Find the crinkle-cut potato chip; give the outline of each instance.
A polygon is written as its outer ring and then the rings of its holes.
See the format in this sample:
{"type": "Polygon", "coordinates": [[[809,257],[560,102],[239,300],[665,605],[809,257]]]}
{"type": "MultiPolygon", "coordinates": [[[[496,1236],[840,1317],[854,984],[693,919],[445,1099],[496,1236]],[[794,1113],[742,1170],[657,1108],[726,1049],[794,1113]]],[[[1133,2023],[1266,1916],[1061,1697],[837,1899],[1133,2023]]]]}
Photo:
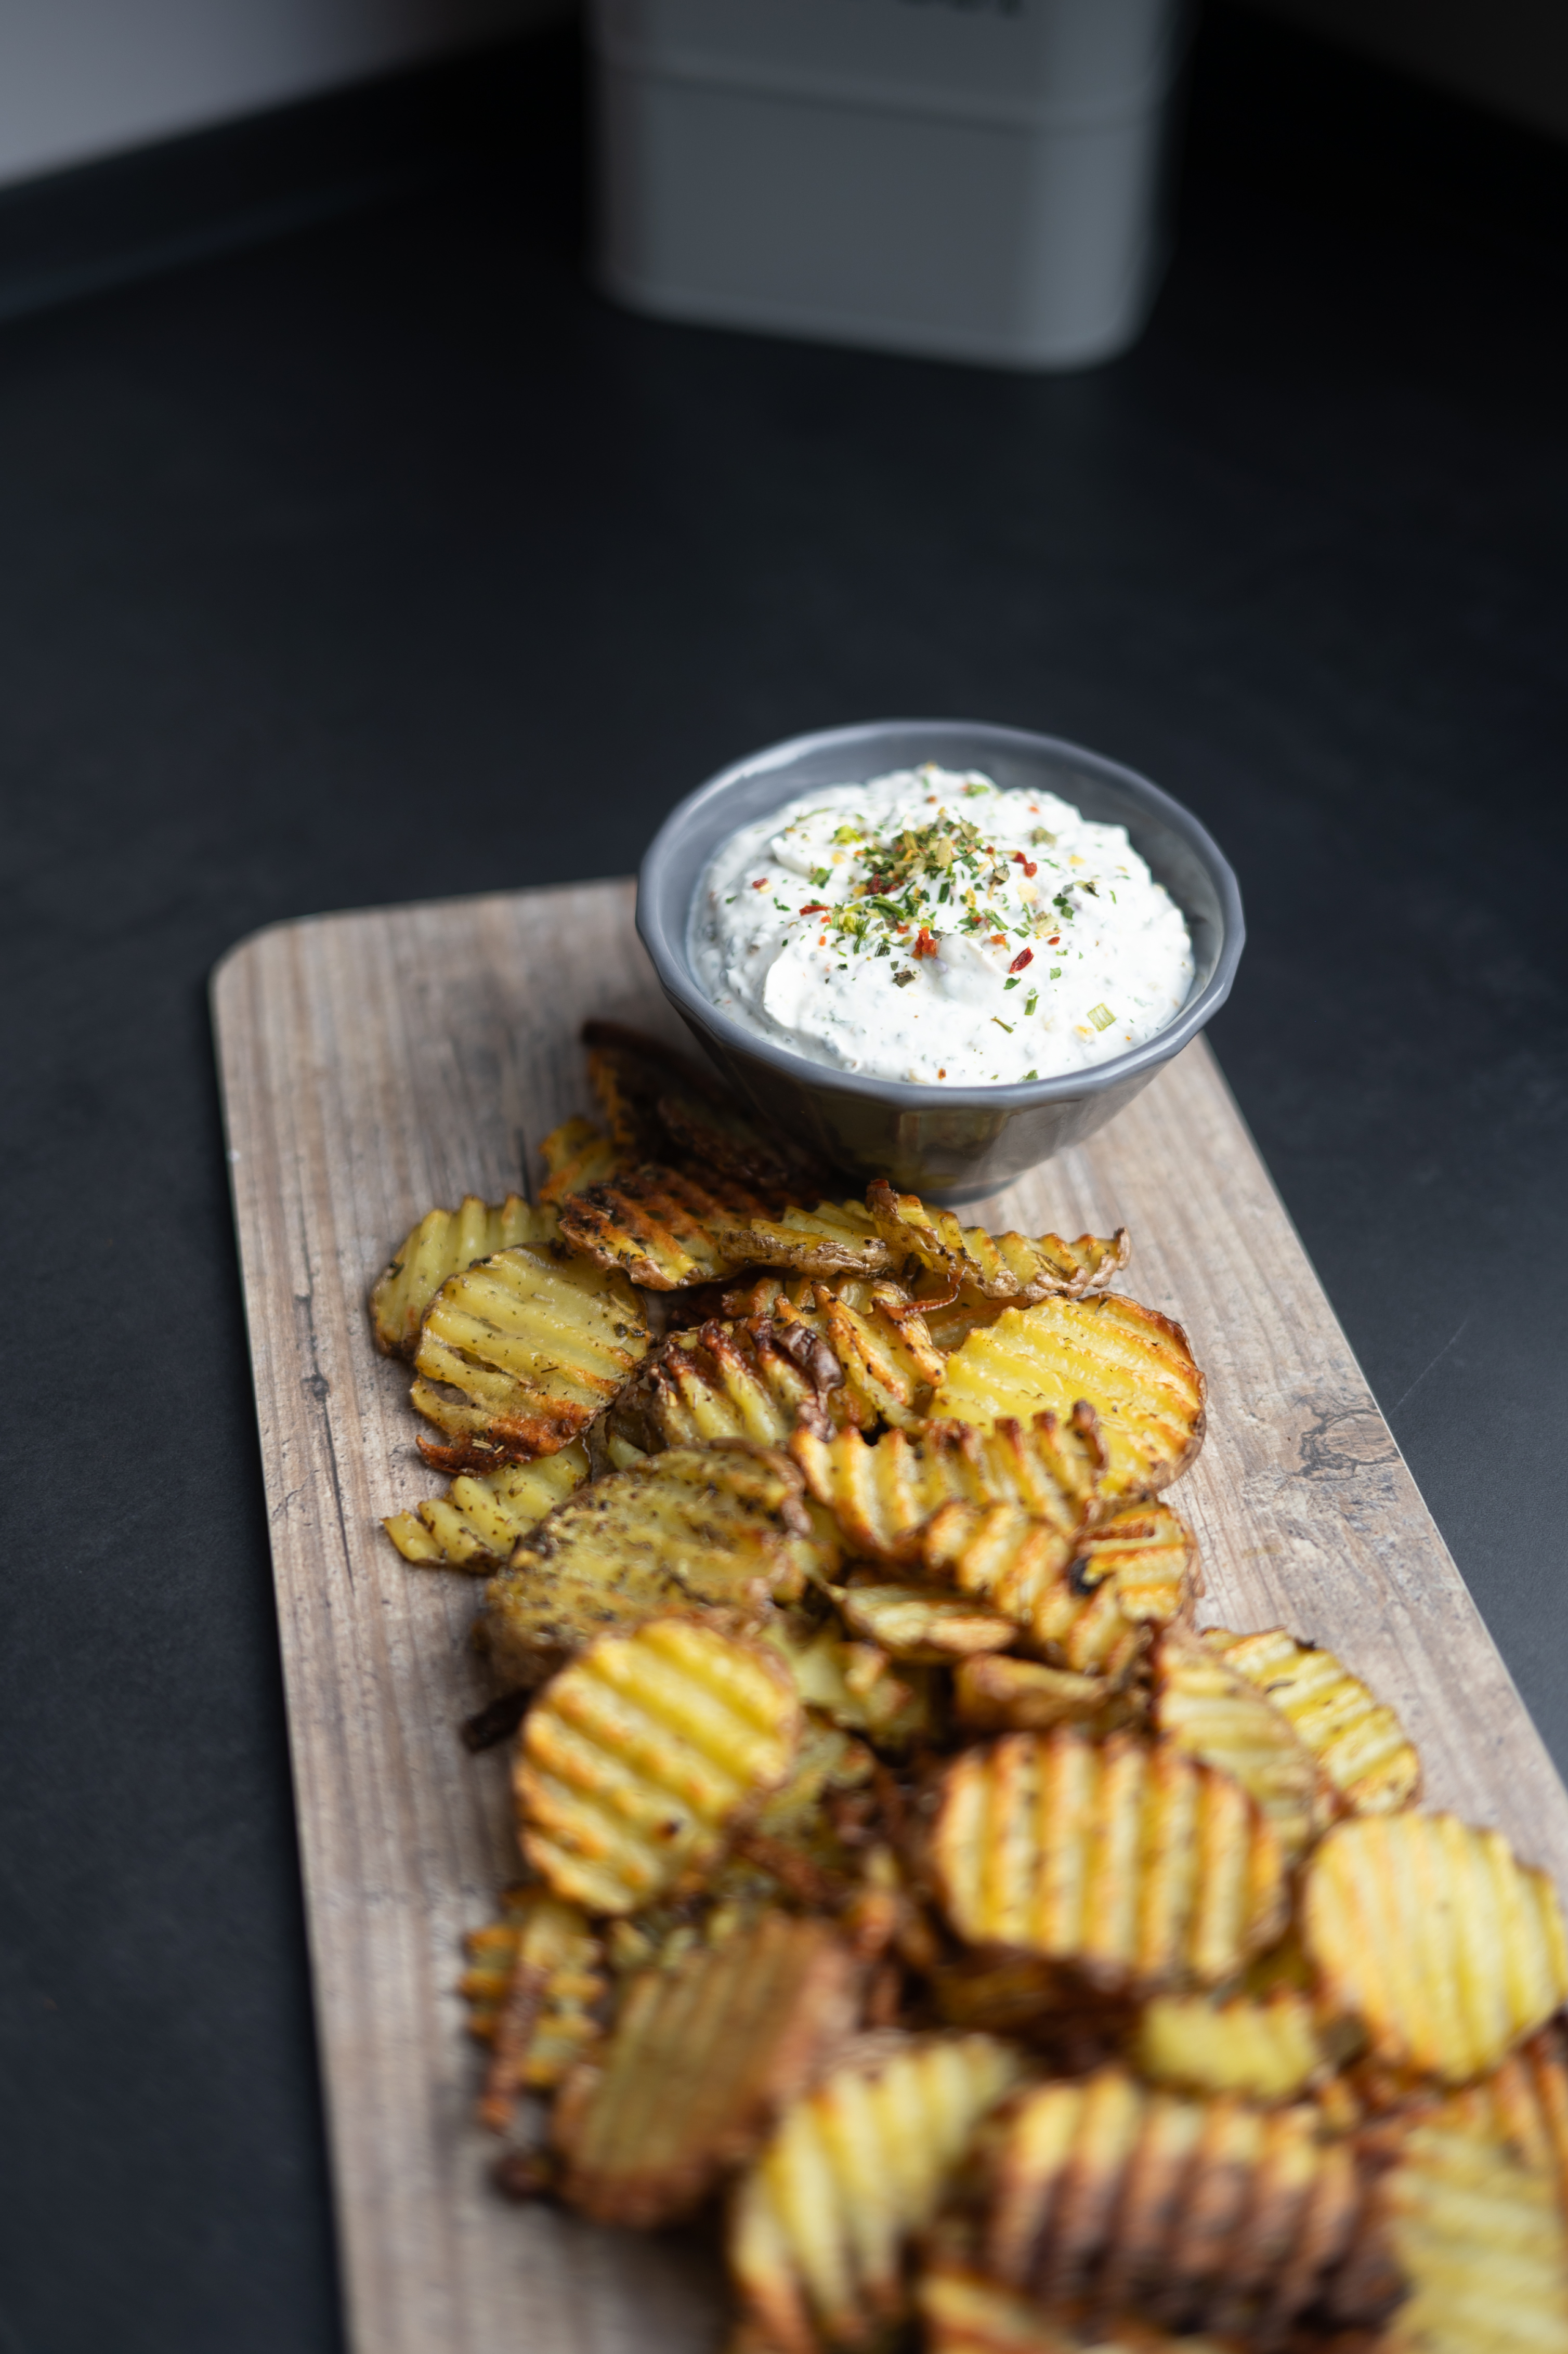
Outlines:
{"type": "Polygon", "coordinates": [[[1277,1629],[1241,1636],[1224,1629],[1205,1629],[1204,1639],[1261,1690],[1289,1720],[1347,1808],[1357,1814],[1396,1811],[1413,1803],[1420,1788],[1421,1763],[1393,1709],[1383,1703],[1333,1654],[1277,1629]]]}
{"type": "Polygon", "coordinates": [[[995,2283],[957,2256],[939,2252],[926,2264],[916,2283],[916,2300],[923,2326],[923,2354],[1238,2354],[1238,2341],[1182,2334],[1179,2338],[1132,2317],[1076,2324],[1069,2317],[1047,2315],[1033,2299],[995,2283]]]}
{"type": "Polygon", "coordinates": [[[1431,2122],[1445,2131],[1464,2132],[1502,2142],[1522,2164],[1549,2172],[1557,2184],[1564,2212],[1568,2215],[1568,2048],[1562,2021],[1555,2020],[1509,2057],[1499,2069],[1476,2084],[1450,2096],[1433,2113],[1431,2122]]]}
{"type": "Polygon", "coordinates": [[[786,1778],[795,1754],[801,1714],[789,1672],[774,1653],[691,1617],[652,1619],[627,1634],[601,1636],[550,1681],[524,1720],[513,1776],[524,1857],[556,1893],[594,1914],[624,1914],[680,1888],[712,1864],[731,1825],[786,1778]]]}
{"type": "Polygon", "coordinates": [[[1124,1227],[1109,1239],[1086,1235],[1070,1243],[1053,1234],[1029,1239],[1012,1231],[996,1237],[979,1225],[965,1229],[952,1213],[926,1204],[917,1195],[900,1194],[880,1178],[869,1185],[866,1200],[871,1218],[896,1263],[913,1253],[925,1266],[983,1297],[1032,1303],[1051,1295],[1075,1298],[1109,1281],[1128,1262],[1131,1243],[1124,1227]]]}
{"type": "Polygon", "coordinates": [[[447,1279],[426,1312],[418,1349],[411,1404],[447,1436],[444,1444],[421,1437],[418,1447],[427,1462],[450,1472],[476,1471],[557,1451],[577,1437],[604,1410],[645,1354],[651,1340],[630,1286],[623,1278],[548,1247],[522,1246],[503,1251],[447,1279]]]}
{"type": "Polygon", "coordinates": [[[1287,1924],[1287,1888],[1277,1837],[1240,1785],[1171,1748],[1120,1733],[1097,1744],[1065,1725],[1046,1734],[1015,1734],[963,1753],[946,1768],[930,1841],[931,1863],[947,1919],[966,1943],[1033,1951],[1070,1967],[1101,1990],[1142,1992],[1222,1984],[1277,1938],[1287,1924]]]}
{"type": "Polygon", "coordinates": [[[470,2007],[469,2031],[493,2049],[481,2111],[482,2122],[503,2129],[518,2091],[553,2088],[592,2049],[604,2032],[597,2011],[608,1989],[602,1945],[581,1910],[535,1885],[503,1891],[501,1919],[468,1935],[464,1941],[470,1965],[459,1988],[470,2007]]]}
{"type": "Polygon", "coordinates": [[[622,1157],[610,1139],[588,1119],[574,1117],[545,1137],[539,1149],[546,1174],[538,1191],[541,1205],[557,1208],[567,1196],[609,1180],[621,1164],[622,1157]]]}
{"type": "Polygon", "coordinates": [[[407,1237],[372,1290],[370,1304],[376,1343],[384,1353],[414,1356],[423,1316],[449,1277],[502,1250],[522,1244],[549,1244],[558,1231],[556,1216],[548,1207],[535,1208],[514,1193],[497,1206],[469,1194],[456,1211],[431,1209],[407,1237]]]}
{"type": "Polygon", "coordinates": [[[1227,2097],[1194,2100],[1145,2087],[1114,2064],[1077,2082],[1049,2084],[1018,2094],[981,2137],[980,2261],[990,2277],[1051,2307],[1084,2304],[1090,2314],[1136,2311],[1151,2322],[1180,2331],[1242,2334],[1273,2345],[1311,2305],[1352,2242],[1364,2202],[1351,2146],[1331,2137],[1314,2102],[1268,2109],[1227,2097]]]}
{"type": "Polygon", "coordinates": [[[1204,1429],[1204,1383],[1181,1325],[1117,1293],[1082,1299],[1048,1299],[1025,1309],[1007,1309],[989,1329],[973,1331],[947,1361],[946,1373],[930,1405],[931,1417],[969,1422],[988,1430],[1004,1416],[1027,1420],[1044,1409],[1065,1416],[1080,1398],[1094,1407],[1107,1456],[1105,1492],[1128,1497],[1161,1490],[1188,1468],[1198,1453],[1204,1429]]]}
{"type": "Polygon", "coordinates": [[[688,1165],[709,1170],[771,1198],[772,1207],[782,1210],[821,1200],[831,1193],[834,1180],[832,1169],[807,1146],[774,1129],[765,1130],[728,1100],[698,1099],[688,1093],[667,1093],[659,1099],[658,1113],[663,1128],[688,1165]]]}
{"type": "Polygon", "coordinates": [[[1064,1419],[1044,1413],[1029,1426],[1005,1418],[986,1433],[960,1423],[932,1423],[917,1435],[893,1429],[872,1442],[852,1426],[827,1437],[811,1424],[798,1429],[789,1444],[812,1495],[832,1511],[852,1551],[866,1558],[907,1564],[920,1559],[922,1530],[934,1513],[948,1502],[1019,1505],[1075,1543],[1099,1509],[1097,1492],[1104,1460],[1094,1416],[1086,1406],[1064,1419]]]}
{"type": "Polygon", "coordinates": [[[1240,1995],[1224,2002],[1203,1995],[1156,1995],[1141,2010],[1133,2052],[1138,2072],[1151,2083],[1198,2094],[1234,2094],[1266,2104],[1296,2099],[1328,2072],[1330,2062],[1317,2029],[1314,2006],[1308,1995],[1286,1986],[1263,1998],[1240,1995]]]}
{"type": "Polygon", "coordinates": [[[573,1250],[601,1267],[618,1269],[641,1287],[662,1292],[708,1283],[736,1271],[739,1262],[726,1255],[717,1240],[718,1225],[763,1204],[724,1178],[709,1173],[704,1182],[662,1164],[648,1162],[572,1195],[560,1208],[560,1236],[573,1250]]]}
{"type": "Polygon", "coordinates": [[[1499,2144],[1418,2125],[1408,2135],[1401,2158],[1377,2187],[1377,2206],[1391,2253],[1409,2289],[1377,2343],[1379,2354],[1568,2354],[1568,2237],[1551,2172],[1523,2165],[1499,2144]]]}
{"type": "Polygon", "coordinates": [[[810,1578],[831,1575],[835,1557],[810,1532],[795,1468],[784,1456],[735,1446],[708,1449],[672,1449],[590,1483],[519,1541],[508,1567],[486,1586],[482,1638],[500,1676],[524,1685],[602,1633],[673,1612],[719,1608],[744,1619],[765,1619],[775,1598],[792,1599],[810,1578]]]}
{"type": "Polygon", "coordinates": [[[813,1310],[798,1310],[784,1298],[774,1308],[774,1323],[787,1331],[803,1326],[821,1333],[833,1352],[844,1376],[846,1413],[866,1425],[880,1419],[906,1426],[922,1420],[935,1383],[941,1379],[946,1362],[930,1342],[921,1320],[908,1309],[907,1296],[892,1284],[842,1278],[834,1285],[813,1283],[813,1310]]]}
{"type": "Polygon", "coordinates": [[[1248,1790],[1277,1831],[1287,1865],[1297,1861],[1324,1822],[1318,1764],[1287,1719],[1250,1680],[1186,1628],[1172,1627],[1161,1633],[1154,1656],[1154,1721],[1157,1731],[1188,1755],[1226,1772],[1248,1790]]]}
{"type": "Polygon", "coordinates": [[[788,1207],[775,1217],[758,1216],[720,1228],[718,1237],[738,1264],[781,1267],[816,1277],[849,1272],[874,1277],[886,1272],[892,1257],[865,1209],[858,1202],[821,1200],[813,1209],[788,1207]]]}
{"type": "Polygon", "coordinates": [[[1520,1864],[1501,1832],[1467,1827],[1452,1815],[1402,1813],[1342,1820],[1327,1834],[1307,1861],[1301,1908],[1302,1940],[1328,1999],[1365,2028],[1375,2060],[1457,2085],[1494,2069],[1512,2046],[1542,2026],[1568,1995],[1568,1937],[1556,1892],[1546,1872],[1520,1864]]]}
{"type": "Polygon", "coordinates": [[[973,1732],[1045,1732],[1063,1723],[1082,1723],[1100,1717],[1118,1693],[1113,1680],[1015,1658],[981,1657],[964,1661],[956,1671],[953,1689],[953,1717],[958,1725],[973,1732]]]}
{"type": "Polygon", "coordinates": [[[928,1663],[952,1663],[979,1654],[1003,1650],[1017,1638],[1018,1629],[1012,1620],[960,1597],[929,1586],[867,1585],[832,1588],[832,1596],[851,1632],[878,1645],[895,1659],[928,1663]]]}
{"type": "Polygon", "coordinates": [[[803,1326],[777,1327],[766,1317],[737,1324],[714,1320],[672,1335],[650,1356],[613,1411],[612,1427],[652,1447],[704,1445],[736,1437],[779,1447],[789,1440],[802,1413],[816,1417],[842,1376],[828,1343],[803,1326]]]}
{"type": "Polygon", "coordinates": [[[446,1567],[486,1575],[504,1565],[518,1540],[570,1495],[589,1474],[588,1448],[580,1439],[551,1455],[480,1474],[460,1476],[452,1481],[445,1496],[422,1501],[416,1511],[386,1517],[381,1524],[400,1553],[416,1565],[446,1567]]]}
{"type": "Polygon", "coordinates": [[[659,1109],[660,1098],[671,1095],[718,1105],[725,1101],[718,1081],[673,1046],[634,1028],[609,1021],[589,1020],[581,1028],[589,1083],[599,1101],[613,1143],[622,1157],[636,1161],[662,1156],[667,1148],[668,1133],[659,1109]]]}
{"type": "Polygon", "coordinates": [[[938,2034],[917,2040],[894,2035],[867,2039],[863,2055],[849,2055],[816,2089],[786,2111],[772,2138],[739,2187],[731,2211],[728,2245],[731,2273],[746,2314],[777,2354],[820,2354],[828,2348],[861,2348],[879,2339],[907,2311],[906,2249],[929,2222],[980,2118],[1007,2093],[1021,2073],[1021,2054],[989,2037],[938,2034]]]}
{"type": "Polygon", "coordinates": [[[1164,1626],[1183,1621],[1204,1589],[1196,1542],[1192,1530],[1170,1506],[1157,1502],[1142,1502],[1114,1511],[1090,1526],[1077,1548],[1072,1572],[1077,1585],[1091,1590],[1108,1576],[1113,1580],[1122,1614],[1138,1624],[1164,1626]]]}
{"type": "Polygon", "coordinates": [[[874,1643],[846,1638],[835,1623],[815,1625],[788,1611],[777,1616],[761,1629],[762,1636],[787,1662],[801,1702],[840,1728],[862,1734],[884,1748],[900,1749],[932,1732],[935,1720],[928,1679],[919,1667],[896,1667],[887,1653],[874,1643]]]}
{"type": "Polygon", "coordinates": [[[1113,1678],[1128,1670],[1146,1649],[1149,1630],[1122,1611],[1114,1575],[1093,1582],[1075,1575],[1078,1543],[1016,1506],[1000,1505],[985,1508],[956,1502],[944,1506],[925,1527],[920,1555],[926,1571],[1012,1620],[1020,1632],[1051,1664],[1113,1678]]]}
{"type": "Polygon", "coordinates": [[[861,1970],[848,1946],[827,1924],[772,1911],[712,1947],[692,1953],[673,1969],[650,1971],[628,1985],[609,2045],[571,2083],[557,2108],[553,2133],[566,2161],[562,2193],[568,2202],[600,2222],[652,2229],[691,2214],[723,2175],[751,2158],[780,2109],[801,2094],[825,2058],[848,2039],[856,2022],[861,1970]]]}

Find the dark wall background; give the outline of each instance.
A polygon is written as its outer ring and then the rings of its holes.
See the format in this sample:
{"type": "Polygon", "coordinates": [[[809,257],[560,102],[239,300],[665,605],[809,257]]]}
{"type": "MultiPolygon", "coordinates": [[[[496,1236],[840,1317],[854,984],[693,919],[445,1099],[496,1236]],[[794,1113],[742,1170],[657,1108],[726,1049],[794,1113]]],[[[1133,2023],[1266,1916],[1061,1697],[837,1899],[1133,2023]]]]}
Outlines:
{"type": "Polygon", "coordinates": [[[0,1699],[0,2354],[331,2349],[339,2334],[267,1549],[203,993],[210,963],[252,927],[310,910],[630,870],[663,809],[737,750],[794,729],[892,711],[965,712],[1074,735],[1147,769],[1200,811],[1241,870],[1253,944],[1213,1041],[1373,1384],[1550,1741],[1568,1756],[1562,1517],[1568,1009],[1563,951],[1568,173],[1561,154],[1258,20],[1215,10],[1198,46],[1176,267],[1139,351],[1098,373],[1041,381],[682,330],[618,315],[583,288],[577,83],[571,49],[548,44],[9,198],[0,207],[0,305],[36,306],[0,334],[0,785],[4,799],[5,1637],[0,1699]]]}

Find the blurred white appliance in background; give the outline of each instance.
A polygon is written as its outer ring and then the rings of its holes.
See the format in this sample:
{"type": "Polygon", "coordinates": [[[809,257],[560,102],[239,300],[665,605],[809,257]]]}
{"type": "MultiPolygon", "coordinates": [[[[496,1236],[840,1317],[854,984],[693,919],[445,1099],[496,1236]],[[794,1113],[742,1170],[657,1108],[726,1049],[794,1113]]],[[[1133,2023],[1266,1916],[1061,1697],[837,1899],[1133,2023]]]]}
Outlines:
{"type": "Polygon", "coordinates": [[[589,0],[597,101],[598,271],[605,290],[630,305],[673,317],[1028,368],[1085,366],[1123,351],[1141,331],[1166,259],[1164,149],[1186,27],[1181,0],[589,0]]]}

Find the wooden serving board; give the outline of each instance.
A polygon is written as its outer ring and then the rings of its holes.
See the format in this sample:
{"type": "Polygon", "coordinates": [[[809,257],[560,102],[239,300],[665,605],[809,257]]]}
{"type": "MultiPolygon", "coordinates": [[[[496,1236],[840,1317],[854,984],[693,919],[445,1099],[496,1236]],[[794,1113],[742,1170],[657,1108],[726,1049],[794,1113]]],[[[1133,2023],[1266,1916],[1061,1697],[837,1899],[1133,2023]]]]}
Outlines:
{"type": "MultiPolygon", "coordinates": [[[[705,2354],[722,2337],[724,2297],[706,2243],[601,2232],[547,2209],[509,2206],[485,2179],[493,2147],[471,2123],[478,2068],[455,1992],[461,1934],[491,1916],[495,1890],[516,1872],[501,1753],[470,1757],[456,1728],[489,1694],[469,1638],[480,1588],[465,1576],[408,1568],[376,1523],[440,1487],[415,1454],[407,1370],[376,1355],[365,1310],[366,1288],[418,1216],[471,1190],[493,1200],[536,1173],[539,1139],[588,1103],[577,1029],[588,1014],[617,1016],[685,1042],[634,936],[630,884],[610,882],[309,919],[264,931],[228,955],[213,991],[270,1528],[338,2212],[357,2354],[705,2354]]],[[[1100,1135],[964,1216],[1027,1232],[1130,1229],[1135,1248],[1126,1288],[1183,1322],[1211,1383],[1209,1438],[1174,1497],[1199,1532],[1209,1585],[1204,1617],[1248,1629],[1282,1622],[1335,1649],[1398,1708],[1425,1758],[1427,1800],[1501,1828],[1568,1887],[1568,1798],[1385,1425],[1205,1044],[1198,1040],[1100,1135]]]]}

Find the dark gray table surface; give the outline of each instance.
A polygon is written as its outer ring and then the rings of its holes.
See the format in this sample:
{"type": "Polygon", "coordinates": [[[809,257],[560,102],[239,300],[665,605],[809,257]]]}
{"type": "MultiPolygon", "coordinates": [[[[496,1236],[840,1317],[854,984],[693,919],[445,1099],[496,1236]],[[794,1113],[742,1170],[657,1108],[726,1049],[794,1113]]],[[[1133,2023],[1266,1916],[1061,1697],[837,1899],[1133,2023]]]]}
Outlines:
{"type": "Polygon", "coordinates": [[[1175,264],[1147,340],[1117,366],[1041,381],[680,329],[620,316],[585,290],[577,258],[577,137],[569,58],[510,63],[530,128],[348,214],[11,323],[0,336],[0,786],[4,791],[5,1589],[0,1805],[4,2196],[0,2200],[0,2354],[330,2349],[339,2329],[265,1527],[203,987],[212,960],[254,926],[313,910],[628,871],[671,801],[734,753],[794,729],[895,711],[979,715],[1074,736],[1149,771],[1200,811],[1240,869],[1252,944],[1213,1042],[1373,1386],[1549,1741],[1568,1755],[1563,1513],[1568,1184],[1564,666],[1568,640],[1568,156],[1257,24],[1217,15],[1200,44],[1175,264]]]}

